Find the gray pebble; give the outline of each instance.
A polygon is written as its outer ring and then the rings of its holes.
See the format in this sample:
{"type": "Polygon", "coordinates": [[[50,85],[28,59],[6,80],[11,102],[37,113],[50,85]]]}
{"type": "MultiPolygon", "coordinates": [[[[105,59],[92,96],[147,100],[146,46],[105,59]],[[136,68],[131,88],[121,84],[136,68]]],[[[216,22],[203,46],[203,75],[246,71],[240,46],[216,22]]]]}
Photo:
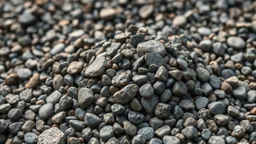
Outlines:
{"type": "Polygon", "coordinates": [[[8,112],[8,118],[12,119],[14,121],[18,120],[22,115],[22,111],[20,109],[14,108],[12,109],[8,112]]]}
{"type": "Polygon", "coordinates": [[[223,102],[217,101],[218,102],[213,102],[209,104],[208,103],[208,107],[210,111],[213,115],[220,114],[221,114],[225,112],[225,106],[223,102]]]}
{"type": "Polygon", "coordinates": [[[238,37],[231,36],[231,38],[230,36],[227,40],[227,43],[229,46],[234,48],[238,50],[244,49],[246,44],[244,40],[242,38],[238,37]]]}
{"type": "Polygon", "coordinates": [[[247,95],[247,92],[245,87],[241,85],[242,86],[238,86],[238,87],[234,89],[232,93],[235,98],[240,99],[246,99],[247,95]]]}
{"type": "Polygon", "coordinates": [[[164,60],[162,56],[160,54],[156,53],[147,53],[145,56],[145,60],[147,64],[147,65],[151,66],[149,65],[156,65],[158,67],[162,66],[164,62],[164,60]]]}
{"type": "Polygon", "coordinates": [[[96,115],[92,113],[86,113],[84,120],[84,121],[86,125],[86,126],[91,127],[92,127],[92,128],[97,126],[101,123],[101,119],[96,115]]]}
{"type": "Polygon", "coordinates": [[[47,95],[46,101],[47,103],[51,103],[55,105],[57,103],[58,103],[61,98],[62,94],[58,91],[56,90],[53,92],[48,96],[47,95]]]}
{"type": "Polygon", "coordinates": [[[151,140],[149,139],[153,138],[154,134],[154,129],[150,127],[144,127],[140,129],[139,129],[137,133],[142,135],[146,140],[151,140]]]}
{"type": "Polygon", "coordinates": [[[154,95],[154,90],[151,84],[149,83],[147,83],[143,85],[139,88],[139,91],[140,95],[146,98],[148,98],[154,95]]]}
{"type": "Polygon", "coordinates": [[[185,134],[183,135],[188,139],[193,139],[197,137],[197,129],[193,126],[189,126],[185,128],[181,131],[183,133],[181,134],[185,134]]]}
{"type": "Polygon", "coordinates": [[[167,135],[163,137],[163,143],[166,144],[180,144],[180,142],[181,144],[180,139],[176,138],[178,137],[172,136],[167,135]]]}
{"type": "Polygon", "coordinates": [[[137,94],[138,90],[139,89],[137,85],[133,84],[130,84],[124,87],[119,91],[116,92],[113,96],[114,100],[118,103],[122,104],[126,104],[137,94]]]}
{"type": "Polygon", "coordinates": [[[196,69],[196,72],[199,79],[203,82],[205,82],[209,80],[210,78],[210,73],[205,69],[200,67],[196,69]]]}
{"type": "Polygon", "coordinates": [[[37,135],[33,133],[29,132],[30,133],[26,133],[24,137],[24,141],[28,144],[36,144],[37,142],[37,135]]]}
{"type": "Polygon", "coordinates": [[[175,82],[173,86],[172,91],[175,96],[182,96],[186,95],[187,91],[187,87],[185,83],[181,81],[177,81],[179,82],[175,82]]]}
{"type": "Polygon", "coordinates": [[[106,141],[114,136],[114,131],[112,126],[106,125],[108,126],[104,126],[100,131],[100,138],[104,141],[106,141]]]}
{"type": "Polygon", "coordinates": [[[195,105],[198,110],[202,109],[200,108],[205,108],[208,104],[209,101],[208,98],[204,97],[198,97],[195,101],[195,105]]]}
{"type": "Polygon", "coordinates": [[[159,101],[159,100],[158,96],[154,95],[152,97],[148,98],[143,98],[145,97],[141,98],[141,103],[143,107],[147,113],[153,113],[153,111],[155,107],[159,101]]]}
{"type": "Polygon", "coordinates": [[[80,107],[84,109],[86,108],[93,103],[94,99],[94,94],[92,90],[88,88],[84,88],[86,87],[79,89],[78,94],[78,102],[80,107]]]}
{"type": "Polygon", "coordinates": [[[32,75],[32,71],[30,69],[26,68],[20,68],[17,70],[17,74],[20,79],[24,80],[29,79],[32,75]]]}
{"type": "Polygon", "coordinates": [[[41,106],[38,112],[40,119],[45,120],[51,116],[53,112],[53,104],[51,103],[46,103],[48,104],[43,104],[45,105],[41,106]]]}
{"type": "Polygon", "coordinates": [[[145,55],[147,53],[157,53],[163,56],[167,55],[165,54],[167,53],[163,44],[159,42],[152,40],[149,41],[140,43],[137,48],[137,53],[138,51],[139,56],[145,55]]]}

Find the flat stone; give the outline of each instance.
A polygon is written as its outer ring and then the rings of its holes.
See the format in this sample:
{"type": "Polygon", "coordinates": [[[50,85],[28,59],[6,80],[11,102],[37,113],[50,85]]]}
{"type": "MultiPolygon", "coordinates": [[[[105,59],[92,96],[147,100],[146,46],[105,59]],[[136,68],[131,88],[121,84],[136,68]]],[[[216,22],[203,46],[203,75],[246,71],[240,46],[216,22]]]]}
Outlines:
{"type": "Polygon", "coordinates": [[[209,99],[205,97],[198,97],[195,101],[195,105],[198,110],[201,110],[199,109],[204,108],[208,105],[209,99]]]}
{"type": "Polygon", "coordinates": [[[129,80],[130,80],[132,75],[131,76],[131,71],[129,70],[126,71],[115,74],[117,75],[113,77],[111,83],[116,86],[124,86],[128,84],[129,80]]]}
{"type": "Polygon", "coordinates": [[[113,137],[114,137],[114,131],[112,126],[106,125],[108,126],[104,126],[102,129],[101,127],[100,134],[100,138],[104,141],[105,141],[113,137]]]}
{"type": "Polygon", "coordinates": [[[100,76],[104,73],[106,65],[106,61],[105,57],[99,56],[94,60],[94,62],[87,67],[84,74],[85,74],[86,77],[95,77],[100,76]]]}
{"type": "Polygon", "coordinates": [[[114,100],[118,103],[122,104],[126,104],[137,94],[138,90],[139,89],[137,85],[133,84],[130,84],[126,86],[119,91],[116,92],[113,96],[114,100]]]}
{"type": "Polygon", "coordinates": [[[173,23],[171,23],[175,26],[182,27],[187,23],[187,20],[185,16],[180,15],[175,17],[174,16],[173,23]]]}
{"type": "Polygon", "coordinates": [[[148,98],[154,95],[154,90],[151,84],[149,83],[147,83],[143,85],[139,88],[139,92],[142,97],[148,98]]]}
{"type": "Polygon", "coordinates": [[[63,52],[65,48],[65,44],[63,43],[59,43],[57,44],[50,50],[50,54],[53,55],[59,54],[59,53],[63,52]]]}
{"type": "Polygon", "coordinates": [[[163,138],[163,143],[166,144],[180,144],[181,142],[179,141],[181,140],[174,136],[165,135],[163,138]]]}
{"type": "Polygon", "coordinates": [[[37,144],[64,144],[65,142],[65,137],[64,133],[57,128],[56,127],[52,127],[52,128],[46,130],[38,136],[38,140],[37,144]]]}
{"type": "Polygon", "coordinates": [[[22,91],[19,95],[20,99],[25,101],[26,102],[30,102],[31,99],[33,95],[32,94],[32,89],[26,89],[22,91]]]}
{"type": "Polygon", "coordinates": [[[55,105],[56,104],[58,103],[62,96],[62,94],[57,90],[55,90],[55,91],[50,94],[50,95],[46,97],[46,101],[47,103],[51,103],[55,105]]]}
{"type": "Polygon", "coordinates": [[[226,144],[225,140],[223,140],[225,139],[220,136],[211,136],[209,139],[208,143],[211,144],[218,144],[216,143],[221,144],[226,144]]]}
{"type": "Polygon", "coordinates": [[[203,82],[205,82],[209,80],[210,78],[210,73],[205,69],[200,67],[196,69],[196,72],[199,79],[203,82]]]}
{"type": "Polygon", "coordinates": [[[238,87],[234,89],[232,93],[235,98],[240,99],[245,99],[247,96],[247,92],[245,87],[241,85],[242,86],[238,86],[238,87]]]}
{"type": "Polygon", "coordinates": [[[26,133],[24,137],[24,141],[28,144],[36,144],[37,142],[38,136],[34,133],[29,132],[27,133],[26,133]]]}
{"type": "Polygon", "coordinates": [[[153,111],[155,107],[159,101],[159,100],[158,96],[154,95],[152,97],[148,98],[146,98],[142,97],[141,99],[141,103],[143,107],[147,113],[153,113],[153,111]]]}
{"type": "Polygon", "coordinates": [[[102,8],[99,14],[100,18],[104,20],[108,20],[114,18],[116,14],[115,9],[111,8],[104,8],[103,10],[102,8]]]}
{"type": "Polygon", "coordinates": [[[93,128],[98,126],[101,122],[101,119],[96,115],[92,113],[86,113],[85,118],[84,116],[84,121],[86,126],[91,127],[93,128]]]}
{"type": "Polygon", "coordinates": [[[19,78],[20,79],[24,80],[29,79],[32,75],[32,71],[30,69],[26,68],[21,68],[17,70],[17,74],[19,78]]]}

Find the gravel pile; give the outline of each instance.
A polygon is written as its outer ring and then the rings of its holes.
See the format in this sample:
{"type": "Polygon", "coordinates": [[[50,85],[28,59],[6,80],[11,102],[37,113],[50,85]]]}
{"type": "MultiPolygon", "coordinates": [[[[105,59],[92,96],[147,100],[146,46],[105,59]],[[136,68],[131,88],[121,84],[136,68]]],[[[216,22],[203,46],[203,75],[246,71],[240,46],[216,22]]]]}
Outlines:
{"type": "Polygon", "coordinates": [[[229,0],[205,1],[181,1],[159,2],[139,0],[134,1],[120,0],[114,2],[85,0],[60,1],[40,0],[31,1],[21,0],[0,1],[0,134],[0,143],[13,144],[80,144],[84,143],[93,144],[105,143],[110,144],[185,144],[190,143],[207,144],[256,144],[256,50],[256,19],[255,10],[256,5],[254,1],[229,0]]]}

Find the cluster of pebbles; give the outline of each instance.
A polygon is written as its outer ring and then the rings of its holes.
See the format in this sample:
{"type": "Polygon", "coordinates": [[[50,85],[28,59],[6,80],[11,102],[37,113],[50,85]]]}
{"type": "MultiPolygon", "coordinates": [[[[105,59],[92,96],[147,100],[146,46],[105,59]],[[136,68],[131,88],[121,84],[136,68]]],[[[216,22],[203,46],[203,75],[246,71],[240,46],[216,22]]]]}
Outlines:
{"type": "Polygon", "coordinates": [[[124,0],[110,1],[77,0],[65,1],[53,0],[0,0],[0,137],[0,143],[13,144],[80,144],[84,143],[93,144],[105,143],[110,144],[190,144],[194,143],[203,144],[256,144],[256,69],[256,33],[256,2],[252,0],[180,1],[156,1],[138,0],[134,1],[124,0]]]}

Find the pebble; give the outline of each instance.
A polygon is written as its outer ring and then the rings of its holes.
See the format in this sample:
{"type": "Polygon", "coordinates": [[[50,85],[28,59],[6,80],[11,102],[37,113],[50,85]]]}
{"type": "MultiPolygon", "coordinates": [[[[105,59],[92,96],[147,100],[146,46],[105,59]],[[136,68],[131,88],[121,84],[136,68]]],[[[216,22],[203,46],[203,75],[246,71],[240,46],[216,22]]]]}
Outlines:
{"type": "Polygon", "coordinates": [[[167,118],[169,116],[170,110],[171,109],[169,105],[164,103],[158,103],[155,107],[155,108],[154,112],[157,117],[162,118],[167,118]]]}
{"type": "Polygon", "coordinates": [[[152,13],[154,9],[154,6],[152,5],[143,5],[139,10],[139,15],[141,18],[145,18],[149,17],[152,13]]]}
{"type": "Polygon", "coordinates": [[[153,96],[154,94],[154,90],[151,84],[149,83],[147,83],[143,85],[139,88],[139,92],[142,97],[148,98],[153,96]]]}
{"type": "MultiPolygon", "coordinates": [[[[161,56],[165,56],[166,54],[167,53],[165,48],[163,44],[159,42],[152,40],[144,42],[143,42],[139,44],[138,43],[137,50],[137,54],[138,52],[139,56],[142,56],[148,53],[156,53],[160,54],[161,56]]],[[[157,54],[153,54],[155,55],[157,54]]],[[[149,56],[151,56],[150,54],[149,56]]]]}
{"type": "Polygon", "coordinates": [[[106,141],[114,136],[114,131],[112,126],[106,125],[108,126],[104,126],[104,127],[100,129],[100,138],[104,141],[106,141]]]}
{"type": "Polygon", "coordinates": [[[24,141],[28,144],[36,144],[37,142],[37,138],[39,137],[35,134],[30,132],[28,133],[26,133],[24,137],[24,141]]]}
{"type": "Polygon", "coordinates": [[[166,144],[180,144],[180,142],[181,144],[180,139],[176,138],[178,137],[172,136],[167,135],[163,137],[163,143],[166,144]]]}
{"type": "Polygon", "coordinates": [[[127,85],[129,81],[131,78],[131,72],[132,71],[128,70],[124,72],[117,73],[116,76],[113,77],[111,83],[116,86],[123,86],[127,85]]]}
{"type": "Polygon", "coordinates": [[[9,126],[9,122],[7,120],[1,119],[0,120],[0,134],[1,134],[7,130],[9,126]]]}
{"type": "Polygon", "coordinates": [[[128,121],[123,121],[123,127],[126,134],[130,136],[135,136],[137,132],[137,127],[128,121]]]}
{"type": "Polygon", "coordinates": [[[229,121],[229,117],[223,114],[218,114],[214,116],[214,118],[215,122],[219,125],[226,125],[229,121]]]}
{"type": "Polygon", "coordinates": [[[119,91],[116,92],[113,96],[114,100],[118,103],[122,104],[126,104],[137,94],[138,90],[139,89],[137,85],[133,84],[130,84],[124,87],[119,91]]]}
{"type": "Polygon", "coordinates": [[[24,80],[29,79],[32,75],[32,71],[29,69],[25,68],[21,68],[17,70],[17,74],[19,78],[20,79],[24,80]]]}
{"type": "Polygon", "coordinates": [[[23,25],[27,26],[33,24],[35,22],[36,18],[34,15],[29,12],[25,12],[19,17],[18,22],[21,23],[23,25]]]}
{"type": "Polygon", "coordinates": [[[30,100],[31,100],[33,95],[32,94],[32,89],[26,89],[22,91],[19,95],[20,100],[24,100],[26,102],[30,102],[30,100]]]}
{"type": "Polygon", "coordinates": [[[181,81],[177,81],[179,82],[175,82],[173,86],[172,91],[175,96],[182,96],[186,95],[187,91],[187,87],[185,83],[181,81]]]}
{"type": "Polygon", "coordinates": [[[53,107],[54,107],[52,103],[46,103],[48,104],[43,104],[45,105],[41,106],[38,112],[38,114],[40,118],[40,119],[45,120],[51,116],[53,112],[53,107]]]}
{"type": "MultiPolygon", "coordinates": [[[[202,50],[207,52],[211,50],[212,45],[212,41],[210,40],[204,40],[202,41],[201,41],[199,45],[202,50]]],[[[207,32],[203,33],[205,32],[200,32],[200,34],[206,35],[204,34],[209,35],[208,32],[206,33],[207,32]]],[[[202,29],[201,31],[203,31],[202,29]]]]}
{"type": "Polygon", "coordinates": [[[247,100],[249,103],[253,103],[256,102],[256,91],[255,90],[251,90],[247,92],[247,100]]]}
{"type": "Polygon", "coordinates": [[[244,40],[242,38],[238,37],[231,36],[231,38],[230,36],[227,40],[227,43],[229,46],[235,48],[233,49],[241,50],[245,48],[246,44],[244,40]]]}
{"type": "Polygon", "coordinates": [[[198,33],[202,35],[203,36],[207,36],[211,34],[211,29],[210,29],[206,27],[202,27],[198,28],[198,33]]]}
{"type": "Polygon", "coordinates": [[[207,140],[211,137],[211,133],[212,134],[210,129],[203,129],[201,135],[203,139],[207,140]]]}
{"type": "Polygon", "coordinates": [[[74,61],[70,63],[68,67],[67,71],[70,75],[74,75],[80,73],[82,71],[83,67],[83,62],[75,61],[74,61]]]}
{"type": "Polygon", "coordinates": [[[205,69],[200,67],[196,69],[196,72],[199,79],[203,82],[205,82],[209,80],[210,78],[210,73],[205,69]]]}
{"type": "Polygon", "coordinates": [[[242,86],[238,86],[238,87],[234,89],[232,93],[235,98],[240,99],[246,99],[247,95],[247,92],[245,87],[241,85],[242,86]]]}
{"type": "Polygon", "coordinates": [[[114,16],[115,18],[116,13],[115,9],[111,8],[104,8],[103,10],[102,8],[99,14],[100,18],[104,20],[109,20],[113,18],[114,16]]]}
{"type": "Polygon", "coordinates": [[[92,113],[86,113],[85,117],[84,118],[85,125],[89,127],[93,127],[92,128],[97,126],[101,123],[101,119],[96,115],[92,113]]]}
{"type": "Polygon", "coordinates": [[[155,131],[155,134],[160,137],[164,137],[164,136],[169,134],[171,130],[170,126],[166,125],[163,126],[159,128],[155,131]]]}
{"type": "Polygon", "coordinates": [[[139,129],[137,133],[142,135],[146,140],[151,140],[149,139],[153,138],[154,134],[154,129],[150,127],[144,127],[140,129],[139,129]]]}
{"type": "Polygon", "coordinates": [[[65,142],[65,138],[64,133],[57,128],[56,127],[52,127],[52,128],[46,130],[38,136],[38,140],[37,144],[41,144],[50,143],[48,144],[52,143],[59,144],[63,143],[64,140],[65,142]]]}
{"type": "Polygon", "coordinates": [[[106,65],[106,61],[105,57],[99,56],[93,61],[93,63],[88,66],[85,70],[84,73],[86,77],[96,77],[102,75],[104,73],[106,65]]]}
{"type": "Polygon", "coordinates": [[[158,67],[160,67],[162,64],[163,66],[164,60],[160,54],[156,53],[147,53],[145,56],[145,60],[147,64],[147,65],[151,66],[149,65],[154,65],[158,67]]]}
{"type": "Polygon", "coordinates": [[[154,95],[153,96],[149,98],[144,98],[144,96],[141,100],[141,104],[146,112],[149,113],[153,113],[153,111],[155,107],[159,101],[159,100],[158,96],[154,95]]]}
{"type": "Polygon", "coordinates": [[[180,132],[183,132],[181,133],[185,135],[184,136],[188,139],[193,139],[197,137],[197,132],[198,132],[196,128],[193,126],[189,126],[185,128],[180,132]]]}
{"type": "Polygon", "coordinates": [[[213,102],[209,104],[208,103],[208,107],[210,111],[213,115],[219,114],[223,114],[225,111],[225,106],[223,102],[217,101],[218,102],[213,102]]]}
{"type": "Polygon", "coordinates": [[[56,124],[60,124],[65,118],[66,116],[66,112],[62,111],[56,114],[52,117],[52,122],[56,124]]]}
{"type": "Polygon", "coordinates": [[[183,110],[188,111],[189,111],[195,108],[195,107],[194,103],[187,99],[182,99],[179,103],[179,105],[183,110]]]}
{"type": "Polygon", "coordinates": [[[18,120],[22,115],[22,111],[20,109],[14,108],[12,110],[11,108],[9,112],[8,113],[8,118],[9,118],[14,121],[18,120]]]}
{"type": "Polygon", "coordinates": [[[186,17],[185,17],[181,15],[174,17],[172,25],[173,24],[174,26],[183,27],[187,22],[187,21],[186,17]]]}
{"type": "Polygon", "coordinates": [[[142,144],[146,143],[146,141],[144,137],[140,134],[139,134],[135,136],[134,136],[132,140],[132,144],[142,144]]]}
{"type": "Polygon", "coordinates": [[[78,98],[77,96],[79,106],[83,109],[87,108],[88,106],[94,102],[94,92],[90,89],[85,87],[80,89],[79,88],[78,94],[78,98]]]}
{"type": "Polygon", "coordinates": [[[59,53],[63,52],[65,48],[65,44],[63,43],[59,43],[57,44],[50,50],[50,54],[53,55],[59,54],[59,53]]]}
{"type": "Polygon", "coordinates": [[[62,95],[59,91],[55,90],[55,91],[50,94],[50,95],[46,97],[46,101],[47,103],[51,103],[55,105],[56,104],[58,103],[62,96],[62,95]]]}
{"type": "Polygon", "coordinates": [[[208,98],[204,97],[198,97],[195,101],[195,105],[198,110],[202,109],[200,108],[205,108],[208,104],[209,101],[208,98]]]}
{"type": "Polygon", "coordinates": [[[217,144],[215,143],[222,144],[226,144],[225,140],[223,140],[225,139],[220,136],[211,136],[209,139],[208,143],[211,144],[217,144]]]}

